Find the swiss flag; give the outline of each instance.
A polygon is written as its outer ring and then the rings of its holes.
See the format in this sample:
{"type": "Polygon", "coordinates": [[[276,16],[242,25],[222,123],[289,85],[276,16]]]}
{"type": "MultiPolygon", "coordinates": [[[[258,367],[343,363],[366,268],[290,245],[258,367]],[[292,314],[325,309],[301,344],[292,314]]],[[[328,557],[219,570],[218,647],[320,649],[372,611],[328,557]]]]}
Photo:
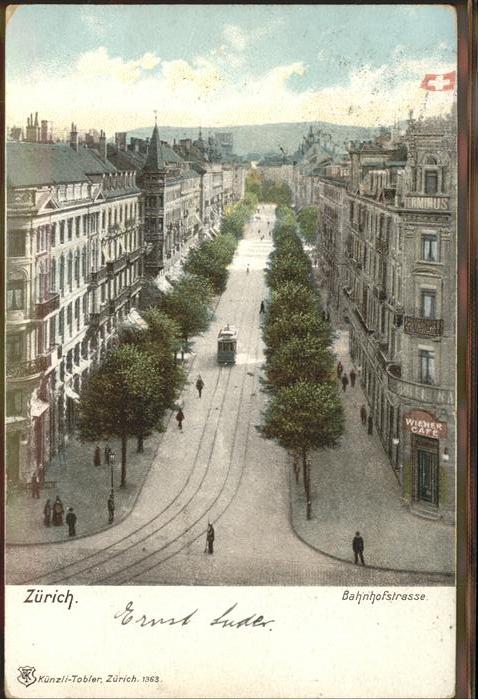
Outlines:
{"type": "Polygon", "coordinates": [[[445,74],[426,74],[420,86],[423,89],[431,91],[448,91],[454,89],[456,81],[456,70],[445,74]]]}

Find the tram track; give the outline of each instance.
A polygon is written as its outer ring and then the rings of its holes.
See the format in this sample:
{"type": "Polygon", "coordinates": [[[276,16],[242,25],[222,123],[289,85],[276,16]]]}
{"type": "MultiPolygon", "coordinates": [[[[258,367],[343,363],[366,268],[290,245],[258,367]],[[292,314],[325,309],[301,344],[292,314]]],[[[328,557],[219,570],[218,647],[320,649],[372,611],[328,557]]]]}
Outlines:
{"type": "MultiPolygon", "coordinates": [[[[97,582],[103,585],[106,581],[115,580],[109,584],[122,585],[158,567],[178,554],[197,540],[205,535],[207,529],[201,524],[199,533],[195,535],[193,539],[188,539],[178,550],[171,553],[161,560],[133,575],[129,574],[125,579],[114,579],[120,574],[150,559],[168,548],[173,544],[179,541],[207,516],[216,522],[225,512],[233,502],[242,482],[245,466],[245,457],[250,426],[250,420],[246,421],[246,437],[244,441],[244,450],[243,457],[240,461],[241,465],[238,479],[231,496],[220,514],[211,517],[211,510],[219,500],[227,486],[232,469],[238,429],[239,425],[239,417],[244,403],[243,398],[246,381],[245,376],[242,384],[238,410],[236,415],[234,431],[230,452],[228,468],[220,489],[212,501],[199,515],[192,524],[167,543],[110,575],[104,577],[97,582]]],[[[259,343],[260,326],[254,333],[255,352],[253,357],[258,358],[260,342],[259,343]]],[[[253,384],[258,384],[256,377],[253,384]]],[[[212,448],[210,458],[214,455],[212,448]]]]}
{"type": "MultiPolygon", "coordinates": [[[[228,393],[228,389],[231,376],[231,370],[227,371],[222,367],[218,367],[217,377],[213,394],[210,401],[206,420],[204,422],[200,439],[192,467],[184,484],[173,499],[163,510],[152,518],[124,536],[105,547],[82,558],[54,569],[23,582],[24,585],[33,582],[43,582],[47,584],[58,584],[98,569],[144,543],[178,518],[184,512],[200,491],[209,471],[210,461],[218,431],[224,404],[228,393]],[[186,503],[170,518],[152,531],[147,532],[147,528],[156,522],[169,511],[183,494],[191,481],[195,473],[210,416],[216,403],[217,394],[222,391],[222,398],[212,445],[207,464],[199,483],[186,503]],[[137,534],[142,534],[141,538],[133,541],[127,545],[105,557],[104,552],[115,548],[134,538],[137,534]],[[219,379],[227,373],[227,379],[224,387],[219,379]],[[83,564],[88,561],[93,561],[90,565],[82,566],[78,571],[77,566],[83,564]],[[55,574],[69,570],[67,575],[59,577],[55,574]]],[[[246,306],[242,308],[240,324],[248,313],[249,308],[246,306]]],[[[246,294],[250,285],[249,279],[244,290],[246,294]]],[[[166,546],[171,545],[169,541],[166,546]]]]}

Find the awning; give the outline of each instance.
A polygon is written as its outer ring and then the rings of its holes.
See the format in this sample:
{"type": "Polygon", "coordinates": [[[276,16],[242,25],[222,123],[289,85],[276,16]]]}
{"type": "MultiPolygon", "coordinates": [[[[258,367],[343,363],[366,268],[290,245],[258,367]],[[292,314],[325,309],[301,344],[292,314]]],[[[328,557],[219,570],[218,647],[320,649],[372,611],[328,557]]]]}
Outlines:
{"type": "Polygon", "coordinates": [[[42,415],[49,407],[49,403],[42,400],[34,396],[33,395],[31,402],[31,417],[38,417],[42,415]]]}
{"type": "Polygon", "coordinates": [[[65,386],[65,390],[66,396],[76,402],[79,402],[80,398],[80,397],[71,387],[67,386],[65,386]]]}
{"type": "Polygon", "coordinates": [[[140,315],[137,310],[133,308],[129,312],[123,321],[122,325],[127,325],[132,326],[139,329],[144,330],[148,328],[148,325],[144,319],[140,315]]]}
{"type": "Polygon", "coordinates": [[[172,286],[169,282],[164,275],[154,280],[155,284],[158,289],[164,293],[168,293],[172,288],[172,286]]]}

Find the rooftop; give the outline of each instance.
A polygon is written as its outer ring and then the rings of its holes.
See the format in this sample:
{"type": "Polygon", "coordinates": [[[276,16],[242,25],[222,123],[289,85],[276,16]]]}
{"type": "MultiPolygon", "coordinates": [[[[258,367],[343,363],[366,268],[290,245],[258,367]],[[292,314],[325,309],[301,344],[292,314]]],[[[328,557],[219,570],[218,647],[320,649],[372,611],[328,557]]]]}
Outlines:
{"type": "Polygon", "coordinates": [[[81,146],[77,152],[67,144],[53,144],[14,142],[7,142],[7,185],[14,187],[25,187],[52,184],[64,184],[90,181],[90,175],[110,173],[117,171],[113,164],[102,160],[94,151],[81,146]]]}

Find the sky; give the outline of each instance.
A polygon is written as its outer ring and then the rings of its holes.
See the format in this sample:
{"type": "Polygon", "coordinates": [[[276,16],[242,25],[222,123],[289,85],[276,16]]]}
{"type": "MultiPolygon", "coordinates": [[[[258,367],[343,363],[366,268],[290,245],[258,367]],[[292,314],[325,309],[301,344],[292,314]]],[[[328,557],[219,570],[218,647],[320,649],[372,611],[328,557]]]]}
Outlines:
{"type": "Polygon", "coordinates": [[[156,109],[158,124],[181,127],[224,127],[236,125],[304,121],[326,121],[341,124],[367,126],[387,125],[407,117],[410,109],[427,116],[448,113],[454,97],[453,92],[427,92],[419,87],[425,74],[448,72],[456,67],[456,22],[453,8],[443,5],[79,5],[20,5],[9,21],[6,34],[6,125],[25,125],[27,115],[38,110],[40,119],[48,119],[59,129],[75,122],[81,131],[100,127],[110,134],[153,124],[156,109]]]}

